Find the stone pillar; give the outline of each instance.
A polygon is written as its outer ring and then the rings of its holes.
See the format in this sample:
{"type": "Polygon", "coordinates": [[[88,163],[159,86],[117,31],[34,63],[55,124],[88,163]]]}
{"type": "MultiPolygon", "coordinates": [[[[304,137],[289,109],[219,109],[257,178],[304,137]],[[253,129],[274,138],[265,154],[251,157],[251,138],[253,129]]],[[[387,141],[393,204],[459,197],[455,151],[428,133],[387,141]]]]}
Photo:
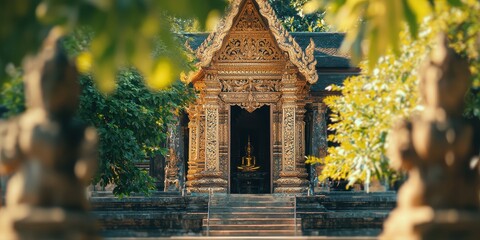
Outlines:
{"type": "Polygon", "coordinates": [[[297,77],[296,73],[287,73],[282,76],[282,99],[283,103],[282,108],[282,168],[279,179],[275,181],[275,188],[274,192],[279,193],[305,193],[308,189],[308,180],[306,180],[307,175],[303,162],[303,168],[300,161],[303,161],[304,149],[304,130],[303,115],[306,111],[299,106],[304,106],[304,103],[300,102],[297,103],[297,99],[302,97],[297,95],[303,87],[297,84],[297,77]]]}
{"type": "Polygon", "coordinates": [[[328,136],[327,135],[327,126],[326,105],[323,103],[317,103],[312,106],[312,122],[313,126],[312,139],[312,155],[320,158],[324,158],[327,154],[327,150],[328,146],[327,141],[328,136]]]}
{"type": "Polygon", "coordinates": [[[229,128],[230,124],[229,123],[229,105],[221,104],[219,110],[219,171],[223,173],[222,178],[224,179],[228,179],[228,174],[230,170],[228,160],[229,162],[229,128]]]}
{"type": "MultiPolygon", "coordinates": [[[[312,137],[311,154],[316,157],[322,158],[326,157],[327,153],[328,144],[327,140],[328,136],[327,131],[327,126],[326,105],[323,103],[316,103],[312,105],[312,137]]],[[[313,181],[313,185],[314,189],[318,189],[320,192],[323,184],[318,182],[318,174],[321,174],[322,165],[318,163],[311,165],[311,181],[313,181]]]]}
{"type": "Polygon", "coordinates": [[[187,111],[189,115],[189,121],[188,125],[189,131],[189,148],[188,163],[187,180],[186,184],[188,193],[190,193],[192,189],[192,182],[196,179],[195,174],[200,172],[199,167],[197,163],[198,158],[199,140],[199,120],[197,108],[197,105],[191,105],[187,111]]]}
{"type": "Polygon", "coordinates": [[[282,135],[283,137],[282,130],[282,111],[281,104],[277,104],[272,106],[272,137],[273,151],[272,149],[273,155],[273,180],[274,182],[279,179],[279,175],[282,170],[282,135]]]}
{"type": "Polygon", "coordinates": [[[195,175],[196,180],[193,181],[193,186],[192,191],[206,193],[210,191],[219,192],[227,192],[228,183],[220,169],[220,139],[219,134],[220,130],[219,121],[219,108],[220,110],[218,95],[221,90],[219,81],[216,73],[207,73],[205,77],[205,89],[206,89],[204,97],[204,117],[200,119],[200,126],[202,129],[202,121],[204,128],[203,135],[200,131],[200,136],[199,149],[204,151],[198,153],[201,160],[203,157],[204,166],[204,170],[201,172],[195,175]]]}

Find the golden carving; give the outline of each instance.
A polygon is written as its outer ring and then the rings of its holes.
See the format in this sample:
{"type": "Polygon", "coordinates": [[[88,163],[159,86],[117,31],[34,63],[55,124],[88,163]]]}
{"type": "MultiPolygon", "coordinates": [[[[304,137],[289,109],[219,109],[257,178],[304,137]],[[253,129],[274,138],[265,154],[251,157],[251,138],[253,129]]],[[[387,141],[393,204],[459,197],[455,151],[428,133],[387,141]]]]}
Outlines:
{"type": "Polygon", "coordinates": [[[206,125],[206,130],[205,134],[206,138],[205,145],[206,170],[211,171],[218,170],[219,154],[218,149],[219,149],[218,124],[218,106],[206,106],[205,111],[206,119],[205,117],[206,125]]]}
{"type": "Polygon", "coordinates": [[[252,1],[247,1],[244,8],[240,15],[239,19],[233,29],[233,31],[263,31],[267,30],[263,23],[260,19],[260,17],[254,6],[252,1]]]}
{"type": "Polygon", "coordinates": [[[197,160],[198,171],[206,170],[205,169],[205,116],[201,116],[201,117],[198,122],[197,128],[198,133],[197,134],[198,138],[197,143],[198,141],[197,160]]]}
{"type": "Polygon", "coordinates": [[[272,39],[263,37],[252,37],[247,34],[243,35],[235,36],[230,37],[226,44],[223,48],[219,53],[216,59],[220,61],[227,61],[250,60],[254,61],[267,60],[282,60],[283,58],[282,54],[272,39]]]}
{"type": "Polygon", "coordinates": [[[252,112],[267,103],[273,103],[278,101],[281,95],[279,92],[281,79],[253,79],[253,77],[249,77],[246,79],[224,79],[220,80],[222,92],[219,97],[225,102],[240,106],[250,112],[252,112]]]}
{"type": "Polygon", "coordinates": [[[280,79],[271,79],[265,80],[257,79],[253,79],[253,77],[250,77],[246,79],[220,80],[222,88],[222,92],[279,92],[280,88],[280,79]]]}
{"type": "MultiPolygon", "coordinates": [[[[255,2],[259,7],[258,11],[267,21],[266,26],[275,39],[279,49],[287,53],[288,58],[309,83],[314,83],[319,79],[315,68],[316,60],[313,53],[315,49],[314,43],[311,39],[309,46],[304,51],[287,31],[283,27],[281,23],[277,18],[274,11],[267,1],[263,0],[232,0],[230,3],[230,9],[227,16],[223,19],[217,27],[216,31],[212,32],[196,51],[196,55],[199,60],[197,65],[200,69],[209,67],[215,54],[222,48],[225,39],[232,29],[234,19],[240,11],[241,2],[246,1],[245,7],[241,10],[246,12],[246,7],[252,6],[256,11],[255,2]]],[[[242,45],[241,41],[236,43],[237,47],[230,46],[231,49],[230,54],[238,55],[238,49],[242,45]]],[[[221,56],[217,59],[228,58],[228,56],[221,56]]]]}
{"type": "Polygon", "coordinates": [[[318,80],[318,76],[315,68],[316,64],[316,60],[313,54],[314,53],[315,45],[312,39],[310,39],[310,43],[307,47],[305,53],[291,35],[285,29],[277,18],[273,9],[267,1],[261,0],[256,0],[259,6],[259,10],[262,15],[266,18],[269,24],[269,28],[276,40],[280,48],[288,53],[289,59],[298,69],[309,83],[313,84],[318,80]]]}
{"type": "Polygon", "coordinates": [[[283,171],[291,171],[295,170],[295,134],[296,136],[295,129],[295,106],[284,106],[283,109],[283,139],[283,171]]]}

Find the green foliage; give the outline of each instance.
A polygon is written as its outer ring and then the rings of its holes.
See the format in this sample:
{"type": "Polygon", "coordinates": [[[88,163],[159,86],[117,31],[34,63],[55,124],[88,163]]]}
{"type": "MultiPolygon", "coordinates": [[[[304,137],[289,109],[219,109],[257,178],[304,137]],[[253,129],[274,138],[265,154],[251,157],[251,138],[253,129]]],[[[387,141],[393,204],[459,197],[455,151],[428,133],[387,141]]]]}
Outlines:
{"type": "Polygon", "coordinates": [[[201,26],[212,25],[224,9],[226,4],[225,0],[211,0],[207,1],[189,0],[161,1],[136,1],[132,0],[118,1],[101,0],[95,1],[83,0],[79,1],[73,0],[16,0],[3,3],[0,12],[0,83],[6,80],[5,68],[8,64],[19,65],[24,56],[35,53],[52,28],[65,35],[80,27],[87,27],[92,30],[91,53],[88,59],[91,63],[91,71],[97,85],[103,92],[110,92],[114,90],[117,69],[128,66],[134,66],[141,71],[147,82],[152,88],[162,88],[168,86],[179,74],[184,59],[181,53],[168,56],[160,54],[152,55],[156,47],[156,43],[160,39],[169,50],[178,50],[177,43],[171,33],[171,22],[167,19],[171,16],[186,18],[197,18],[201,26]]]}
{"type": "Polygon", "coordinates": [[[470,69],[472,76],[472,87],[466,97],[466,110],[465,115],[468,117],[473,117],[480,118],[480,1],[466,1],[464,4],[449,11],[438,11],[438,16],[437,18],[441,20],[442,29],[445,29],[448,34],[452,47],[469,61],[470,69]]]}
{"type": "Polygon", "coordinates": [[[80,80],[83,88],[78,116],[83,120],[97,128],[100,138],[99,152],[100,156],[99,173],[94,180],[94,184],[99,183],[105,185],[110,183],[115,184],[114,194],[122,196],[135,192],[141,192],[145,193],[154,188],[153,179],[149,177],[147,172],[142,171],[136,167],[135,163],[158,154],[165,154],[166,150],[162,147],[166,140],[166,126],[180,110],[184,108],[194,96],[193,90],[181,82],[175,82],[170,89],[154,92],[146,88],[143,83],[143,79],[139,73],[133,70],[123,70],[118,77],[118,90],[107,97],[96,89],[90,76],[82,76],[80,80]]]}
{"type": "Polygon", "coordinates": [[[331,96],[326,98],[325,102],[332,112],[331,116],[332,124],[328,126],[330,130],[335,130],[335,134],[328,136],[329,140],[338,143],[339,147],[329,147],[327,157],[321,161],[325,166],[319,178],[348,179],[350,184],[360,181],[364,181],[368,184],[372,177],[380,179],[391,178],[392,174],[388,166],[388,160],[385,155],[387,134],[393,123],[398,118],[409,116],[418,104],[417,87],[417,67],[430,48],[431,38],[424,38],[417,40],[412,40],[406,36],[402,36],[401,40],[403,44],[402,54],[397,57],[392,53],[381,58],[377,64],[377,68],[369,73],[367,63],[364,62],[362,75],[352,77],[346,80],[342,87],[332,85],[332,90],[341,91],[342,96],[331,96]]]}
{"type": "Polygon", "coordinates": [[[4,107],[6,111],[3,115],[0,112],[0,118],[9,118],[17,115],[25,110],[24,84],[23,83],[22,72],[16,69],[10,69],[11,73],[11,79],[3,84],[0,89],[0,106],[4,107]]]}
{"type": "Polygon", "coordinates": [[[363,62],[361,66],[363,70],[362,75],[349,78],[345,81],[343,86],[332,86],[332,90],[342,91],[342,95],[329,97],[324,101],[332,111],[331,119],[333,123],[328,127],[336,133],[329,136],[329,140],[339,143],[339,147],[332,147],[328,149],[329,155],[324,159],[311,159],[326,165],[320,178],[348,179],[351,184],[359,180],[369,183],[371,178],[386,179],[396,176],[388,167],[388,159],[385,155],[387,138],[389,130],[396,119],[409,117],[415,110],[422,110],[418,96],[417,84],[418,67],[429,52],[435,48],[436,36],[441,32],[448,32],[452,46],[469,60],[472,77],[472,86],[471,91],[466,97],[467,104],[466,115],[480,117],[480,96],[477,85],[479,77],[479,58],[477,37],[480,36],[480,2],[471,2],[452,8],[437,8],[435,14],[419,28],[419,38],[412,39],[409,33],[401,33],[399,39],[399,55],[391,52],[378,60],[374,69],[370,70],[368,62],[363,62]]]}
{"type": "Polygon", "coordinates": [[[322,7],[328,9],[327,16],[328,22],[333,24],[341,31],[345,31],[347,34],[343,47],[350,50],[354,62],[358,62],[365,54],[369,60],[369,69],[373,70],[375,64],[380,57],[390,51],[398,55],[400,52],[401,43],[397,35],[408,26],[410,36],[415,39],[418,35],[418,30],[420,25],[427,16],[431,16],[432,12],[439,8],[462,6],[466,2],[474,2],[475,0],[397,0],[311,0],[305,7],[305,11],[309,13],[313,12],[322,7]]]}
{"type": "Polygon", "coordinates": [[[328,26],[324,20],[325,12],[317,12],[313,14],[307,15],[303,15],[303,8],[305,4],[309,0],[269,0],[269,2],[274,9],[278,17],[283,24],[286,29],[291,32],[322,32],[329,31],[333,28],[329,25],[328,26]]]}

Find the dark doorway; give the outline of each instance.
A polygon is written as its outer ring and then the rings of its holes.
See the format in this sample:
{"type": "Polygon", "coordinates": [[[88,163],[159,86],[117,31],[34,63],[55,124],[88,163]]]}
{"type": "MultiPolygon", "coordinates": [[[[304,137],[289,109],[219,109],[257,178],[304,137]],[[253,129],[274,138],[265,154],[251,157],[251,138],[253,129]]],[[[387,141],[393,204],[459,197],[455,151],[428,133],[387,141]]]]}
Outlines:
{"type": "Polygon", "coordinates": [[[230,149],[231,153],[230,171],[231,175],[230,187],[231,193],[270,193],[270,170],[271,166],[270,155],[270,106],[264,106],[251,113],[237,106],[231,106],[231,121],[230,125],[231,129],[230,149]],[[254,171],[242,171],[237,168],[242,165],[242,157],[247,156],[246,148],[248,141],[250,137],[250,143],[253,148],[251,155],[256,159],[255,163],[259,168],[254,171]]]}

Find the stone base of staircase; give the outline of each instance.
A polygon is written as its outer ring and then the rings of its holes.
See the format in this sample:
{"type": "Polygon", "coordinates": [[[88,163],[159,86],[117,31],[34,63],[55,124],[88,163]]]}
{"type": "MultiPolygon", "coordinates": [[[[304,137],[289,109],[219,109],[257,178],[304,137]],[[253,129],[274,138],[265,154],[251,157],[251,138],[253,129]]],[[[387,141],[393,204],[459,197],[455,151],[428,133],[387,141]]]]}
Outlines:
{"type": "Polygon", "coordinates": [[[90,199],[94,216],[99,220],[103,237],[154,237],[187,235],[188,236],[256,236],[317,236],[376,236],[380,233],[384,219],[395,206],[396,196],[394,192],[378,193],[346,192],[331,192],[313,196],[296,196],[296,214],[294,218],[294,196],[276,194],[266,195],[237,195],[215,194],[211,202],[210,218],[208,218],[208,195],[184,196],[177,194],[154,193],[151,197],[136,196],[119,199],[107,193],[93,195],[90,199]]]}
{"type": "Polygon", "coordinates": [[[210,212],[208,218],[203,220],[203,231],[204,235],[213,236],[293,236],[297,234],[301,234],[301,220],[295,218],[294,202],[296,197],[292,196],[264,195],[239,195],[213,195],[210,205],[210,212]]]}

